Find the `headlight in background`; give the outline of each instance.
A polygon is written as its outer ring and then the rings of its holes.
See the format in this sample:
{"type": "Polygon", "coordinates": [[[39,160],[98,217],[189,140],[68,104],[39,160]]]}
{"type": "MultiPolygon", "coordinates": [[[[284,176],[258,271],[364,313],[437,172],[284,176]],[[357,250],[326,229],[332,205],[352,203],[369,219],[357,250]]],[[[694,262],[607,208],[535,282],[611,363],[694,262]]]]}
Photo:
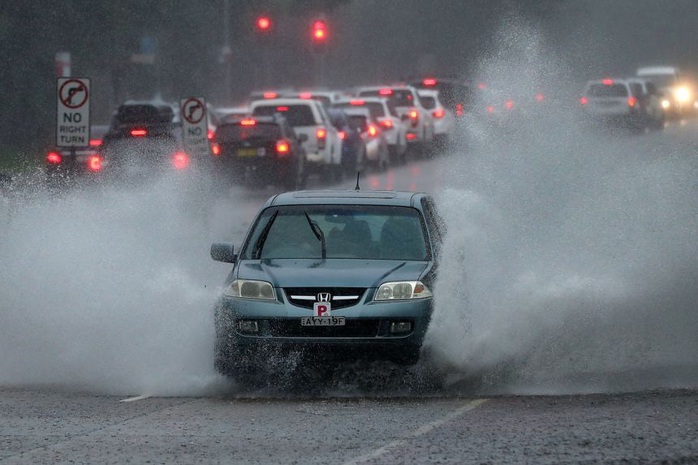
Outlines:
{"type": "Polygon", "coordinates": [[[405,281],[403,282],[393,282],[383,283],[378,289],[374,297],[374,301],[400,300],[420,299],[432,297],[432,292],[420,281],[405,281]]]}
{"type": "Polygon", "coordinates": [[[223,292],[224,296],[263,300],[276,300],[276,296],[274,288],[269,282],[253,280],[235,279],[223,292]]]}
{"type": "Polygon", "coordinates": [[[691,102],[693,99],[693,93],[691,89],[687,86],[683,85],[675,88],[674,93],[674,97],[677,102],[684,104],[691,102]]]}

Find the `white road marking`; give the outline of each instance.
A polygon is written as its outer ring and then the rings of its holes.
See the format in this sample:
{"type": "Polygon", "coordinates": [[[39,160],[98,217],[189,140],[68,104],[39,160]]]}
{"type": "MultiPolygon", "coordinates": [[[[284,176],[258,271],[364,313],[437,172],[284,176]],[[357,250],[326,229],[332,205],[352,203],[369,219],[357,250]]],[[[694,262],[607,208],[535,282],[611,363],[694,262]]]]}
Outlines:
{"type": "Polygon", "coordinates": [[[142,395],[134,397],[133,397],[120,400],[119,402],[123,402],[124,403],[128,402],[132,402],[146,399],[152,396],[150,395],[142,395]]]}
{"type": "Polygon", "coordinates": [[[386,454],[391,450],[399,447],[405,444],[408,440],[417,438],[424,435],[464,414],[477,408],[481,405],[485,403],[488,399],[475,399],[448,415],[442,418],[426,424],[400,439],[395,440],[375,450],[346,462],[342,465],[357,465],[380,457],[386,454]]]}

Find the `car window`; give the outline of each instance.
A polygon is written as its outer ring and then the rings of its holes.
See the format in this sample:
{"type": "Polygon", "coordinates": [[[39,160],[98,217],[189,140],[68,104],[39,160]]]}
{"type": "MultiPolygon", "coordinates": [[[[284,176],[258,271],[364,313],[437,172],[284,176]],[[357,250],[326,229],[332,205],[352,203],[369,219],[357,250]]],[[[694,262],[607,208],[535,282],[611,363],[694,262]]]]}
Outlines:
{"type": "Polygon", "coordinates": [[[126,105],[122,105],[117,111],[114,122],[117,124],[156,124],[173,122],[174,117],[174,111],[170,108],[165,107],[161,108],[154,105],[146,104],[130,104],[126,105]]]}
{"type": "Polygon", "coordinates": [[[422,106],[426,109],[430,110],[435,108],[436,106],[436,100],[434,97],[430,96],[420,96],[419,99],[422,106]]]}
{"type": "Polygon", "coordinates": [[[368,206],[292,206],[267,209],[259,218],[242,254],[243,259],[320,259],[322,255],[322,243],[313,231],[308,219],[316,223],[325,238],[326,255],[327,259],[353,258],[372,259],[409,260],[422,261],[428,259],[429,249],[427,245],[420,213],[417,209],[405,207],[368,206]],[[265,227],[273,217],[273,222],[267,233],[266,238],[261,241],[265,227]],[[261,247],[255,247],[261,242],[261,247]]]}
{"type": "Polygon", "coordinates": [[[349,102],[343,102],[338,104],[334,104],[333,107],[338,108],[355,108],[358,106],[368,109],[372,118],[375,119],[386,117],[385,109],[384,105],[380,102],[365,102],[360,105],[353,105],[349,102]]]}
{"type": "Polygon", "coordinates": [[[295,127],[304,126],[313,126],[316,124],[315,117],[311,108],[307,105],[263,105],[255,107],[253,111],[253,116],[270,116],[279,113],[285,117],[291,126],[295,127]]]}
{"type": "Polygon", "coordinates": [[[216,138],[218,142],[223,143],[240,140],[257,138],[274,139],[278,139],[282,137],[281,130],[277,124],[271,123],[261,123],[258,121],[253,125],[231,124],[226,124],[219,126],[216,130],[216,138]]]}
{"type": "Polygon", "coordinates": [[[602,98],[609,97],[629,97],[628,88],[623,84],[613,84],[609,85],[603,84],[593,84],[588,87],[587,95],[590,97],[602,98]]]}
{"type": "Polygon", "coordinates": [[[364,132],[368,131],[368,125],[367,118],[362,115],[349,115],[349,123],[351,128],[357,130],[364,132]]]}

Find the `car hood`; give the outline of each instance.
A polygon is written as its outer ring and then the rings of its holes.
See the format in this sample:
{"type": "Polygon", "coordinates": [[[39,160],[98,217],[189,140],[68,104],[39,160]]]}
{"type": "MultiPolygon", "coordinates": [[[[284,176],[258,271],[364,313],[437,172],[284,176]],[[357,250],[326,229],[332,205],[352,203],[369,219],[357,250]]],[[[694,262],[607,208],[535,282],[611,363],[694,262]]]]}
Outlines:
{"type": "Polygon", "coordinates": [[[239,263],[237,278],[270,281],[274,287],[376,287],[385,281],[412,281],[421,279],[430,265],[429,261],[371,260],[337,259],[325,260],[285,259],[275,259],[273,260],[245,260],[239,263]]]}

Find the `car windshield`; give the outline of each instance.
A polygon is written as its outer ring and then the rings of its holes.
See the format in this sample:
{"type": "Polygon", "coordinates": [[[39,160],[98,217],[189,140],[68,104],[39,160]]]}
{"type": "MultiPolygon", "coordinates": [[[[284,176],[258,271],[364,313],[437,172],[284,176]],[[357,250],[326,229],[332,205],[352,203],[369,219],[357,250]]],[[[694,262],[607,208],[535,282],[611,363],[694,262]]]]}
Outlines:
{"type": "Polygon", "coordinates": [[[408,89],[392,89],[389,95],[385,95],[383,89],[376,89],[374,90],[369,90],[361,91],[359,95],[361,96],[380,97],[388,97],[394,106],[401,107],[414,105],[414,97],[412,91],[408,89]]]}
{"type": "Polygon", "coordinates": [[[334,104],[333,107],[338,108],[355,108],[358,106],[363,107],[368,109],[370,113],[372,119],[376,119],[386,117],[385,109],[382,103],[378,102],[364,102],[360,105],[347,102],[341,102],[343,103],[334,104]]]}
{"type": "Polygon", "coordinates": [[[352,129],[358,130],[362,132],[368,132],[368,122],[366,116],[362,115],[349,115],[349,122],[352,129]]]}
{"type": "Polygon", "coordinates": [[[594,84],[589,86],[587,93],[589,97],[603,98],[608,97],[628,97],[628,90],[626,86],[622,84],[613,84],[609,85],[603,84],[594,84]]]}
{"type": "Polygon", "coordinates": [[[429,258],[421,215],[414,208],[385,206],[301,205],[268,208],[259,218],[242,254],[242,259],[321,259],[324,245],[327,259],[361,259],[422,261],[429,258]],[[311,222],[316,223],[324,240],[319,240],[317,232],[312,229],[311,222]]]}
{"type": "Polygon", "coordinates": [[[436,106],[436,100],[434,97],[430,96],[419,96],[420,103],[421,103],[424,108],[430,110],[435,108],[436,106]]]}
{"type": "Polygon", "coordinates": [[[305,126],[313,126],[316,124],[312,109],[307,105],[263,105],[255,108],[252,115],[259,116],[270,116],[280,112],[288,121],[290,125],[294,127],[305,126]]]}
{"type": "Polygon", "coordinates": [[[263,123],[257,122],[252,125],[245,125],[241,123],[231,124],[226,124],[219,126],[216,130],[216,138],[218,142],[222,143],[250,139],[279,139],[281,136],[281,131],[278,125],[273,123],[263,123]]]}

